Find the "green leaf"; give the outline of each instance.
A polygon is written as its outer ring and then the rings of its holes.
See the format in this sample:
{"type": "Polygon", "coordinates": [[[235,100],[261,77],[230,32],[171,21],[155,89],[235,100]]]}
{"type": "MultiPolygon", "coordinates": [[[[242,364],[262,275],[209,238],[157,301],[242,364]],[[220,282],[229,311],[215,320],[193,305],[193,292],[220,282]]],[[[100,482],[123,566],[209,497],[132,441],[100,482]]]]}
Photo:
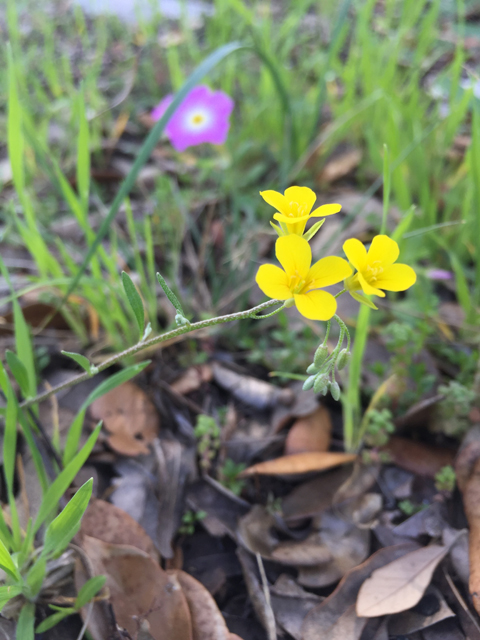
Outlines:
{"type": "Polygon", "coordinates": [[[13,585],[4,586],[0,586],[0,612],[6,604],[13,598],[21,594],[22,590],[21,586],[13,585]]]}
{"type": "Polygon", "coordinates": [[[40,634],[50,629],[55,626],[65,618],[72,614],[76,613],[75,609],[69,607],[58,611],[45,619],[43,622],[38,625],[36,629],[36,633],[40,634]]]}
{"type": "Polygon", "coordinates": [[[61,353],[75,361],[78,365],[82,367],[86,372],[91,373],[92,366],[88,359],[82,355],[77,353],[64,351],[62,349],[61,353]]]}
{"type": "Polygon", "coordinates": [[[26,602],[21,610],[17,624],[16,634],[16,638],[23,640],[34,640],[35,609],[35,603],[26,602]]]}
{"type": "Polygon", "coordinates": [[[6,409],[4,438],[3,447],[3,459],[5,480],[7,487],[7,493],[11,514],[11,527],[13,535],[14,546],[14,550],[17,551],[21,548],[21,532],[14,493],[14,481],[17,439],[17,413],[18,407],[16,398],[9,380],[7,379],[6,397],[7,403],[6,409]]]}
{"type": "Polygon", "coordinates": [[[10,369],[15,379],[20,387],[22,393],[24,397],[28,397],[29,393],[29,385],[28,374],[26,369],[24,365],[15,353],[7,349],[5,352],[7,362],[10,369]]]}
{"type": "Polygon", "coordinates": [[[63,464],[67,465],[76,453],[82,429],[85,412],[89,405],[106,393],[114,389],[121,384],[131,379],[143,370],[151,361],[145,361],[126,368],[114,374],[98,385],[89,395],[82,405],[70,428],[68,433],[63,456],[63,464]]]}
{"type": "Polygon", "coordinates": [[[57,477],[48,489],[42,500],[33,529],[36,533],[45,520],[57,509],[58,503],[85,462],[90,454],[97,439],[102,425],[98,425],[85,444],[79,452],[69,463],[57,477]]]}
{"type": "Polygon", "coordinates": [[[89,191],[90,189],[90,151],[89,130],[85,106],[83,86],[79,91],[78,104],[79,129],[78,138],[77,161],[77,186],[83,214],[84,218],[84,224],[88,226],[89,191]]]}
{"type": "Polygon", "coordinates": [[[56,555],[61,553],[69,543],[79,529],[82,517],[88,505],[92,493],[93,479],[90,479],[79,489],[61,512],[49,525],[46,531],[44,545],[41,556],[48,557],[53,554],[56,555]]]}
{"type": "Polygon", "coordinates": [[[181,316],[185,317],[185,314],[181,305],[177,297],[170,288],[161,274],[157,272],[156,276],[158,281],[166,295],[169,300],[176,310],[181,316]]]}
{"type": "Polygon", "coordinates": [[[29,570],[27,574],[26,581],[29,588],[29,593],[25,595],[30,598],[34,597],[38,594],[42,586],[45,577],[46,571],[46,558],[39,557],[35,562],[29,570]]]}
{"type": "Polygon", "coordinates": [[[78,610],[85,606],[90,600],[96,596],[98,592],[102,589],[106,581],[106,576],[95,576],[87,581],[81,588],[75,601],[74,606],[76,610],[78,610]]]}
{"type": "Polygon", "coordinates": [[[136,288],[129,275],[123,271],[122,274],[122,282],[124,290],[131,307],[136,319],[139,331],[139,340],[142,339],[145,323],[145,317],[143,303],[141,298],[136,288]]]}
{"type": "Polygon", "coordinates": [[[21,578],[18,569],[13,560],[8,550],[0,537],[0,567],[13,578],[16,580],[20,580],[21,578]]]}

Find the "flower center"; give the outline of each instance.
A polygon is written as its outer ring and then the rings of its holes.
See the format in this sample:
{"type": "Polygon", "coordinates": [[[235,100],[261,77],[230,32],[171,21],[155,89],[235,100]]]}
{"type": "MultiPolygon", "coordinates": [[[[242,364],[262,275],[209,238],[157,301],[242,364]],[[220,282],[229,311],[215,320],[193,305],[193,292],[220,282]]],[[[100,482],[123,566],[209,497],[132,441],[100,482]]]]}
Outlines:
{"type": "Polygon", "coordinates": [[[297,294],[301,293],[305,287],[306,281],[296,269],[295,272],[289,276],[289,288],[292,293],[297,294]]]}
{"type": "Polygon", "coordinates": [[[383,272],[383,268],[380,261],[375,261],[368,265],[367,264],[365,275],[367,281],[371,284],[375,283],[383,272]]]}
{"type": "Polygon", "coordinates": [[[287,216],[292,218],[301,217],[308,213],[306,204],[300,204],[296,202],[290,202],[288,207],[288,211],[287,216]]]}
{"type": "Polygon", "coordinates": [[[201,114],[197,114],[193,116],[192,120],[193,124],[197,124],[195,125],[201,124],[204,120],[205,119],[203,115],[201,114]]]}

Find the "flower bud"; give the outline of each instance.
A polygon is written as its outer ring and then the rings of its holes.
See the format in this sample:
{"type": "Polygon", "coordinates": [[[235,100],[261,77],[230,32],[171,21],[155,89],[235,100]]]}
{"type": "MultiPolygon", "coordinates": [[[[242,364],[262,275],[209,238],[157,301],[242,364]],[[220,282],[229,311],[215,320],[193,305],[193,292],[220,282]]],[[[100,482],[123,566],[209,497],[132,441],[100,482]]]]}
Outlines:
{"type": "Polygon", "coordinates": [[[344,349],[340,351],[340,352],[336,362],[338,370],[341,370],[345,368],[349,361],[351,356],[351,352],[346,349],[344,349]]]}
{"type": "Polygon", "coordinates": [[[319,369],[315,364],[316,363],[313,363],[307,368],[306,373],[310,375],[313,374],[318,373],[319,369]]]}
{"type": "Polygon", "coordinates": [[[314,392],[317,393],[321,393],[325,394],[325,393],[328,388],[328,376],[325,374],[320,374],[315,377],[314,386],[313,384],[314,392]]]}
{"type": "Polygon", "coordinates": [[[318,370],[324,362],[328,356],[328,347],[325,345],[320,345],[317,349],[314,356],[314,363],[318,370]]]}
{"type": "Polygon", "coordinates": [[[314,386],[315,376],[313,376],[313,375],[306,379],[302,387],[304,391],[308,391],[309,390],[314,386]]]}
{"type": "Polygon", "coordinates": [[[190,321],[182,315],[179,313],[178,312],[175,316],[175,322],[178,327],[185,326],[190,324],[190,321]]]}
{"type": "Polygon", "coordinates": [[[337,382],[333,381],[330,385],[330,392],[334,400],[338,401],[340,399],[341,391],[339,386],[337,382]]]}

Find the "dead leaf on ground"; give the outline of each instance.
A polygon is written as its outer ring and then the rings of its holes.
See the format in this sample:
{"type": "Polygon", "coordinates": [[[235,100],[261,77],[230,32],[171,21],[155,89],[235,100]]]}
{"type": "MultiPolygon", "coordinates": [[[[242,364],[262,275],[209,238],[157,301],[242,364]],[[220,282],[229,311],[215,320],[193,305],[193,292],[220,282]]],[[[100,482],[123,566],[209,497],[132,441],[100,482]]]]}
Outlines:
{"type": "Polygon", "coordinates": [[[276,622],[296,640],[302,640],[301,627],[306,614],[314,607],[322,601],[322,597],[306,591],[296,583],[292,577],[282,573],[270,590],[271,603],[275,616],[276,622]]]}
{"type": "Polygon", "coordinates": [[[240,374],[230,369],[215,362],[212,366],[214,379],[217,384],[231,393],[234,397],[248,405],[261,410],[271,407],[278,403],[288,405],[292,403],[294,399],[294,395],[290,388],[282,389],[264,381],[253,377],[240,374]]]}
{"type": "Polygon", "coordinates": [[[127,513],[121,509],[110,503],[102,500],[92,500],[89,505],[82,519],[80,532],[80,536],[85,535],[96,538],[106,543],[131,545],[150,555],[154,559],[158,559],[158,554],[152,541],[143,528],[127,513]]]}
{"type": "Polygon", "coordinates": [[[239,547],[237,551],[237,555],[241,564],[244,578],[251,601],[258,619],[260,621],[266,632],[268,640],[277,640],[275,617],[271,606],[265,595],[264,589],[258,574],[258,567],[254,558],[245,550],[239,547]]]}
{"type": "Polygon", "coordinates": [[[104,427],[110,434],[108,438],[109,445],[117,452],[121,454],[134,456],[149,453],[148,445],[157,437],[160,427],[160,419],[153,404],[143,390],[132,382],[126,382],[95,401],[90,408],[90,413],[94,421],[103,420],[104,427]]]}
{"type": "Polygon", "coordinates": [[[388,453],[393,463],[404,469],[416,474],[432,478],[444,467],[453,464],[455,453],[449,448],[441,447],[413,441],[409,439],[393,436],[383,450],[388,453]]]}
{"type": "Polygon", "coordinates": [[[270,475],[283,475],[300,474],[318,471],[322,471],[352,462],[356,459],[357,455],[338,452],[305,452],[281,457],[256,464],[244,470],[239,476],[243,477],[257,474],[270,475]]]}
{"type": "Polygon", "coordinates": [[[295,382],[289,387],[294,395],[294,399],[293,403],[287,406],[280,404],[276,404],[273,409],[271,420],[271,426],[273,435],[277,433],[287,426],[292,419],[304,417],[314,413],[319,404],[317,396],[312,389],[305,391],[302,390],[303,382],[295,382]]]}
{"type": "Polygon", "coordinates": [[[199,389],[203,383],[212,381],[213,373],[210,365],[205,364],[203,365],[191,367],[170,385],[171,389],[175,392],[181,395],[185,395],[190,393],[199,389]]]}
{"type": "Polygon", "coordinates": [[[373,572],[370,578],[365,581],[359,591],[356,610],[359,617],[373,617],[401,612],[412,608],[419,602],[430,583],[434,570],[449,551],[449,547],[437,545],[431,545],[414,551],[401,558],[390,563],[373,572]]]}
{"type": "Polygon", "coordinates": [[[371,574],[375,570],[392,561],[402,557],[414,548],[413,544],[407,543],[391,547],[387,547],[375,553],[367,560],[347,573],[340,582],[332,594],[308,613],[302,625],[302,640],[347,640],[358,640],[367,621],[356,622],[355,605],[358,591],[362,584],[371,574]]]}
{"type": "Polygon", "coordinates": [[[349,148],[340,153],[336,154],[330,159],[329,159],[318,177],[318,183],[331,183],[351,173],[359,164],[362,158],[362,153],[360,149],[353,148],[349,148]]]}
{"type": "Polygon", "coordinates": [[[455,614],[447,604],[443,596],[437,588],[430,586],[416,607],[408,611],[393,615],[390,619],[388,628],[391,635],[409,635],[413,633],[429,627],[445,619],[455,616],[455,614]]]}
{"type": "Polygon", "coordinates": [[[469,525],[469,550],[470,568],[469,589],[476,611],[480,613],[480,458],[478,458],[468,479],[464,484],[463,491],[463,499],[465,512],[469,525]]]}
{"type": "Polygon", "coordinates": [[[285,455],[289,455],[306,452],[323,452],[328,451],[330,445],[332,426],[330,415],[328,409],[320,404],[313,413],[307,416],[297,419],[290,429],[285,444],[285,455]]]}

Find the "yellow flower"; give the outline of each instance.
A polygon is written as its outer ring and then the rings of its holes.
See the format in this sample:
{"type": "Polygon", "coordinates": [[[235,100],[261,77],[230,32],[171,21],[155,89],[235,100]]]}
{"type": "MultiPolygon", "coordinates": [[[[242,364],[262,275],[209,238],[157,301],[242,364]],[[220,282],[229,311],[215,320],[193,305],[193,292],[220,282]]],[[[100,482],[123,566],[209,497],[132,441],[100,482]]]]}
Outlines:
{"type": "Polygon", "coordinates": [[[273,217],[280,222],[283,233],[302,235],[304,232],[307,220],[312,217],[323,217],[337,213],[341,210],[341,205],[337,204],[327,204],[319,207],[313,211],[311,211],[316,199],[316,195],[310,188],[306,187],[293,186],[286,189],[284,195],[275,191],[270,190],[259,192],[263,199],[277,210],[273,217]]]}
{"type": "Polygon", "coordinates": [[[352,273],[352,269],[344,259],[337,257],[326,257],[321,259],[311,267],[312,255],[310,245],[306,240],[297,235],[285,235],[276,240],[276,256],[284,270],[274,265],[261,265],[257,273],[256,281],[261,290],[270,298],[282,300],[292,300],[301,314],[306,317],[313,320],[329,320],[335,314],[337,306],[335,298],[329,293],[318,289],[340,282],[352,273]]]}
{"type": "Polygon", "coordinates": [[[354,292],[361,290],[368,295],[374,295],[385,298],[384,290],[391,291],[404,291],[413,285],[416,281],[416,274],[410,266],[403,264],[394,264],[399,256],[399,248],[397,243],[385,235],[378,235],[373,238],[368,254],[362,243],[356,239],[348,239],[343,246],[344,251],[351,265],[358,271],[345,281],[345,286],[354,298],[364,303],[365,299],[354,292]]]}

